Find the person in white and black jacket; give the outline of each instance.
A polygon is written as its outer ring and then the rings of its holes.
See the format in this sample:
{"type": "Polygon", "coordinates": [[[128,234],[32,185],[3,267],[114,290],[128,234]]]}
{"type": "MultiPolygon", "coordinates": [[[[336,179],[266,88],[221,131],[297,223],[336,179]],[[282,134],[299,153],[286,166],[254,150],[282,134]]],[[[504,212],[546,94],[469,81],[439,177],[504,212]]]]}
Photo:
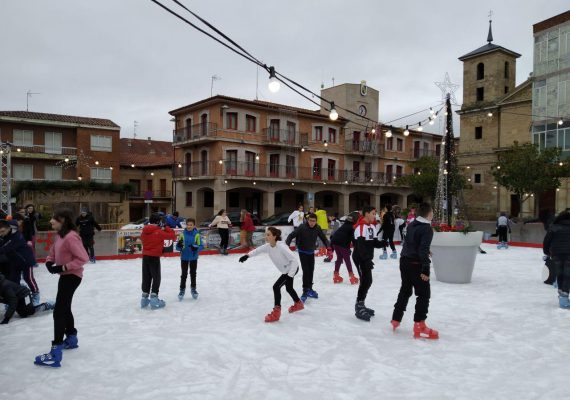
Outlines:
{"type": "Polygon", "coordinates": [[[359,319],[369,321],[374,314],[374,310],[369,308],[365,307],[365,301],[368,291],[372,284],[372,270],[374,266],[373,260],[374,256],[374,249],[385,246],[385,241],[378,241],[378,229],[376,221],[376,208],[369,206],[365,206],[362,211],[362,215],[354,226],[354,251],[352,255],[353,260],[360,276],[360,282],[355,307],[355,316],[359,319]]]}
{"type": "Polygon", "coordinates": [[[275,322],[279,320],[281,315],[281,289],[284,285],[287,291],[295,303],[287,309],[291,313],[304,309],[303,303],[300,299],[295,290],[293,285],[294,277],[297,273],[299,269],[297,259],[294,253],[281,240],[281,231],[273,226],[266,229],[266,239],[267,243],[251,251],[239,259],[239,262],[245,262],[248,258],[256,256],[263,253],[267,253],[275,266],[282,274],[273,285],[275,305],[273,310],[265,318],[265,322],[275,322]]]}
{"type": "Polygon", "coordinates": [[[427,327],[425,323],[428,311],[430,296],[430,285],[429,281],[430,271],[430,248],[433,236],[433,230],[431,226],[431,221],[433,217],[433,211],[430,203],[421,203],[417,211],[417,218],[408,226],[406,238],[401,254],[400,263],[400,270],[402,282],[397,301],[394,306],[394,310],[391,322],[394,330],[398,328],[403,317],[410,296],[414,291],[417,297],[414,318],[414,338],[439,339],[438,332],[427,327]]]}

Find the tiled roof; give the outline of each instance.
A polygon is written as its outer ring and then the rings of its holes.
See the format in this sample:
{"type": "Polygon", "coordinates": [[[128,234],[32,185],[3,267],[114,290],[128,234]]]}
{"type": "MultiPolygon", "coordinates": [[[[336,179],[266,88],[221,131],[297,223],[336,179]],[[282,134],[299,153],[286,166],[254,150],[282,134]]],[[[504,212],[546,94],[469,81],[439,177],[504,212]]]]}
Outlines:
{"type": "Polygon", "coordinates": [[[172,142],[164,141],[136,139],[122,138],[120,140],[120,162],[121,166],[130,166],[132,163],[139,167],[170,166],[173,164],[173,151],[172,142]]]}
{"type": "Polygon", "coordinates": [[[43,113],[23,111],[0,111],[0,119],[4,119],[1,117],[6,117],[6,119],[29,120],[57,122],[68,124],[115,128],[121,128],[112,121],[108,119],[95,118],[74,116],[43,113]]]}
{"type": "Polygon", "coordinates": [[[477,49],[460,57],[459,56],[459,60],[463,61],[470,58],[495,51],[503,51],[517,58],[521,56],[520,54],[513,51],[507,49],[501,46],[490,43],[487,44],[477,49]]]}

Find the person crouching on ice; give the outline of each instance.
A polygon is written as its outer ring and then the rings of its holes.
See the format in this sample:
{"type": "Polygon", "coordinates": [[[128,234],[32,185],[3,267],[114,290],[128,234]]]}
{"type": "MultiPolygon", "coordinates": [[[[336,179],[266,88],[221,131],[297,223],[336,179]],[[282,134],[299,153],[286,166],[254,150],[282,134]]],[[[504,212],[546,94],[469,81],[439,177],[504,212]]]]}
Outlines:
{"type": "Polygon", "coordinates": [[[294,277],[297,273],[299,269],[297,259],[294,253],[290,250],[288,246],[281,241],[281,231],[274,227],[268,227],[266,233],[266,241],[267,243],[251,251],[246,255],[242,256],[238,261],[244,263],[248,258],[256,256],[263,253],[267,253],[275,266],[282,274],[277,280],[273,286],[274,297],[275,305],[273,310],[265,318],[265,322],[274,322],[279,321],[281,314],[281,289],[284,285],[289,294],[295,303],[287,309],[291,313],[304,309],[303,303],[300,299],[294,288],[294,277]]]}
{"type": "Polygon", "coordinates": [[[16,311],[20,317],[23,318],[33,315],[37,312],[51,310],[54,308],[54,302],[45,302],[38,305],[34,305],[30,295],[30,291],[26,286],[20,285],[6,279],[5,279],[4,275],[0,274],[0,303],[5,303],[7,307],[4,318],[0,324],[7,324],[10,320],[16,311]],[[26,303],[26,298],[30,299],[30,303],[26,303]]]}
{"type": "Polygon", "coordinates": [[[408,226],[406,238],[403,247],[400,260],[401,286],[395,306],[391,323],[394,330],[398,328],[403,317],[409,299],[413,291],[417,296],[414,318],[414,338],[439,339],[438,331],[426,327],[425,321],[427,317],[430,295],[430,285],[429,281],[430,271],[430,248],[433,236],[433,230],[431,226],[433,215],[432,206],[428,203],[421,203],[417,211],[417,218],[408,226]]]}

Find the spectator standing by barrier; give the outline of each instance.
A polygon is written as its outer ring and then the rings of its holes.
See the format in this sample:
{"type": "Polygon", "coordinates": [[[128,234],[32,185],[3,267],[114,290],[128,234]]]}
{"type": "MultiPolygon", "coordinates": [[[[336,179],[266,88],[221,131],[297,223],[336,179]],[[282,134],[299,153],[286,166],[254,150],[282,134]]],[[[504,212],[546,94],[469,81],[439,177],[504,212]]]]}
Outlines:
{"type": "Polygon", "coordinates": [[[95,255],[94,246],[94,242],[95,228],[100,232],[102,229],[98,223],[95,220],[92,214],[88,210],[87,208],[82,208],[79,216],[76,220],[75,224],[79,229],[79,234],[82,240],[83,245],[88,253],[91,264],[96,262],[95,255]]]}

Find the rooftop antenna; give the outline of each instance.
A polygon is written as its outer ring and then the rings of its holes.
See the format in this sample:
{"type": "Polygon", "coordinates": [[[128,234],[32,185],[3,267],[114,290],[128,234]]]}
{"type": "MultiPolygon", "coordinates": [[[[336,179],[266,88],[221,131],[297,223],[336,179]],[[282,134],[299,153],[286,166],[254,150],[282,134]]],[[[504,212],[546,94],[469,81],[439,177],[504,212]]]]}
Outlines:
{"type": "Polygon", "coordinates": [[[42,93],[39,93],[31,92],[31,90],[28,90],[27,94],[26,107],[26,111],[29,111],[29,100],[32,96],[33,95],[38,95],[42,93]]]}
{"type": "Polygon", "coordinates": [[[134,129],[133,130],[133,138],[136,139],[137,135],[136,131],[139,124],[138,121],[135,120],[133,124],[134,129]]]}
{"type": "Polygon", "coordinates": [[[214,81],[215,81],[223,79],[219,76],[215,74],[212,76],[211,77],[211,97],[213,97],[213,89],[214,81]]]}
{"type": "Polygon", "coordinates": [[[489,17],[489,28],[487,40],[490,45],[493,40],[492,29],[492,20],[493,12],[494,11],[490,10],[488,15],[489,17]]]}

